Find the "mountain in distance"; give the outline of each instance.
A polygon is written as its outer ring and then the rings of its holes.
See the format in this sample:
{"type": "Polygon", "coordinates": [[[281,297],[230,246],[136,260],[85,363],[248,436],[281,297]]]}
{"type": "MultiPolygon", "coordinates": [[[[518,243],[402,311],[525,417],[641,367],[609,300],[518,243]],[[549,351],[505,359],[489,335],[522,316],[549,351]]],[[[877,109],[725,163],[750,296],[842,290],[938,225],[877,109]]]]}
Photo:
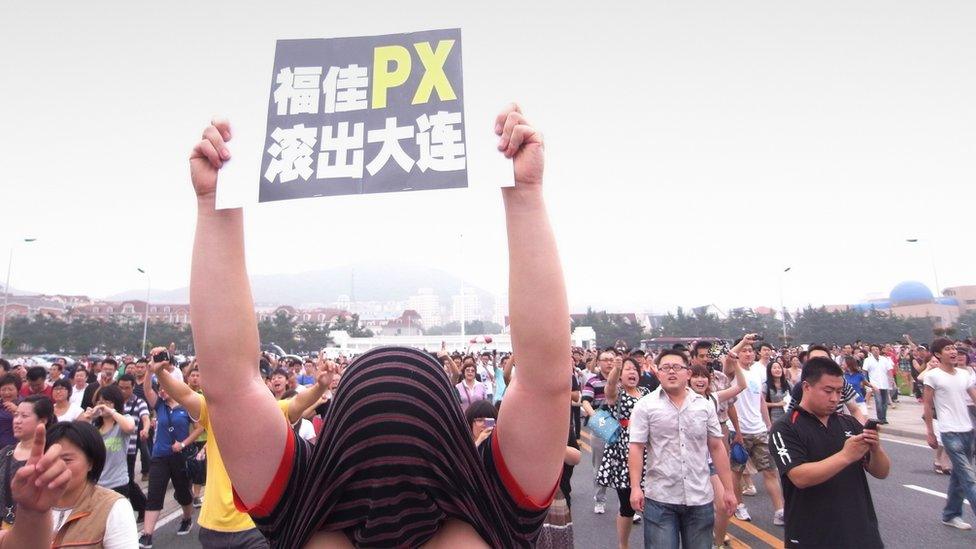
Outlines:
{"type": "MultiPolygon", "coordinates": [[[[363,263],[354,265],[290,274],[254,275],[250,277],[253,299],[258,304],[294,305],[335,303],[340,295],[345,295],[356,301],[406,301],[408,297],[416,295],[419,288],[430,288],[440,299],[440,304],[450,306],[452,296],[460,294],[461,281],[457,276],[435,268],[401,264],[363,263]]],[[[152,290],[152,301],[159,303],[189,303],[189,287],[183,287],[171,290],[152,290]]],[[[465,294],[477,294],[483,306],[493,302],[494,296],[484,289],[465,283],[465,294]]],[[[145,290],[134,289],[106,297],[109,301],[119,301],[131,299],[145,299],[145,290]]]]}

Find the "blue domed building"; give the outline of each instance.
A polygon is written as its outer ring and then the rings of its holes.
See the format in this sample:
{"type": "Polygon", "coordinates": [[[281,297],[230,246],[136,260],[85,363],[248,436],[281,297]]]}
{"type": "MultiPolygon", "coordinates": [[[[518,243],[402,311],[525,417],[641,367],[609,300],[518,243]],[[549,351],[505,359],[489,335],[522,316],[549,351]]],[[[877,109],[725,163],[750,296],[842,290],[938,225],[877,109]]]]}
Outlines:
{"type": "Polygon", "coordinates": [[[916,281],[905,281],[895,286],[891,291],[887,299],[880,299],[868,301],[849,306],[850,308],[866,313],[873,309],[887,312],[904,317],[932,317],[938,319],[940,324],[944,326],[950,326],[956,321],[964,309],[956,298],[950,296],[955,295],[947,289],[945,297],[937,297],[924,283],[916,281]]]}

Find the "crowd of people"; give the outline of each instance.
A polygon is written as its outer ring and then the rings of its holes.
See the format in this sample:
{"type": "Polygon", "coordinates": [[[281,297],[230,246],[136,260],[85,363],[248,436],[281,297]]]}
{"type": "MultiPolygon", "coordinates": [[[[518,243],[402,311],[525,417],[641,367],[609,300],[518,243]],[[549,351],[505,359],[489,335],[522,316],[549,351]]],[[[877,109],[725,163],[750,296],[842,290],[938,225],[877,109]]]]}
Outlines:
{"type": "Polygon", "coordinates": [[[170,482],[181,513],[177,535],[191,533],[194,507],[199,507],[199,541],[205,547],[573,547],[571,477],[581,458],[583,429],[589,430],[596,514],[606,514],[607,492],[615,492],[620,512],[615,520],[618,546],[627,547],[634,524],[642,524],[644,547],[697,549],[726,545],[730,516],[751,520],[744,496],[757,494],[754,478],[762,481],[787,547],[883,547],[867,477],[886,478],[892,466],[878,435],[889,405],[898,401],[898,367],[907,366],[916,396],[924,402],[929,444],[947,458],[936,470],[952,475],[942,523],[960,529],[972,528],[961,519],[964,497],[976,507],[973,467],[976,376],[971,367],[972,345],[939,339],[928,346],[862,344],[777,348],[751,333],[726,348],[710,340],[659,350],[573,348],[570,344],[565,286],[542,192],[543,140],[514,104],[495,118],[498,150],[513,161],[516,186],[503,189],[510,264],[510,322],[514,355],[474,349],[429,351],[402,347],[376,348],[352,359],[262,355],[244,258],[242,210],[215,208],[217,174],[229,156],[229,122],[214,119],[192,151],[189,171],[199,207],[190,286],[195,356],[179,361],[172,348],[155,347],[146,357],[107,357],[35,368],[0,360],[0,500],[4,506],[0,547],[151,547],[170,482]],[[135,481],[137,463],[148,493],[135,481]]]}
{"type": "MultiPolygon", "coordinates": [[[[930,444],[948,465],[935,464],[937,473],[951,475],[950,495],[941,518],[946,525],[969,530],[962,518],[962,500],[975,501],[973,466],[976,383],[972,342],[940,339],[925,347],[911,341],[890,345],[862,344],[778,348],[747,334],[727,349],[714,340],[650,352],[626,348],[571,349],[573,368],[566,375],[568,421],[561,476],[533,545],[541,547],[572,547],[572,474],[581,459],[582,430],[589,429],[596,514],[605,514],[607,489],[618,497],[616,527],[618,547],[628,547],[633,525],[643,523],[645,547],[727,547],[729,516],[751,521],[744,496],[757,495],[753,479],[761,480],[775,510],[772,523],[783,526],[787,546],[836,545],[883,546],[864,472],[883,479],[891,466],[877,435],[888,405],[897,400],[899,379],[923,402],[930,444]],[[831,497],[846,504],[834,507],[836,529],[810,529],[810,512],[822,516],[831,497]],[[600,420],[609,420],[613,430],[595,428],[600,420]]],[[[100,538],[103,547],[150,547],[169,482],[182,511],[178,534],[191,532],[193,507],[201,507],[199,537],[203,547],[268,547],[269,541],[237,500],[214,437],[198,363],[191,356],[180,363],[169,349],[157,348],[147,357],[84,358],[71,365],[59,360],[48,369],[0,360],[0,383],[0,494],[6,527],[16,524],[18,512],[10,481],[29,460],[37,426],[45,426],[48,439],[74,450],[80,473],[73,477],[53,512],[54,539],[78,539],[72,528],[100,538]],[[96,509],[97,527],[89,517],[74,526],[70,513],[81,507],[96,509]],[[148,496],[136,481],[138,454],[145,460],[139,470],[148,482],[148,496]]],[[[354,360],[341,355],[334,361],[323,356],[278,356],[262,352],[257,362],[264,389],[297,439],[313,448],[328,423],[338,387],[354,360]]],[[[465,433],[476,449],[491,439],[510,384],[520,373],[513,355],[486,349],[448,350],[444,348],[426,354],[452,387],[451,396],[464,419],[465,433]]]]}

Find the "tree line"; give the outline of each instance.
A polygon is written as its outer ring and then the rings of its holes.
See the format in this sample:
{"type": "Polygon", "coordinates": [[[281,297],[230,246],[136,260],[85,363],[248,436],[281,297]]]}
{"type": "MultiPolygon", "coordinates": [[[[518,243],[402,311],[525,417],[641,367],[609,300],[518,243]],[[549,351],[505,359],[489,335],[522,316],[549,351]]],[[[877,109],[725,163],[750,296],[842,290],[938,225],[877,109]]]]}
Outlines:
{"type": "MultiPolygon", "coordinates": [[[[43,352],[70,355],[138,354],[142,352],[143,322],[112,319],[77,318],[65,320],[48,315],[38,315],[33,317],[14,316],[7,320],[2,346],[4,353],[31,354],[43,352]]],[[[347,318],[339,318],[327,325],[310,322],[299,322],[282,311],[275,316],[258,322],[261,343],[275,343],[290,353],[313,353],[333,342],[331,331],[346,331],[353,337],[371,337],[373,333],[363,327],[357,314],[347,318]]],[[[147,349],[157,345],[166,346],[173,342],[180,352],[193,354],[192,330],[189,324],[178,325],[159,321],[150,321],[147,330],[147,349]]]]}
{"type": "MultiPolygon", "coordinates": [[[[939,328],[933,318],[909,318],[874,309],[864,312],[853,309],[829,312],[825,307],[809,307],[786,315],[786,344],[792,345],[822,343],[845,343],[859,340],[867,342],[900,342],[906,333],[920,343],[942,336],[961,338],[971,337],[976,329],[976,312],[969,312],[961,316],[952,327],[939,328]]],[[[748,309],[734,309],[724,318],[700,308],[687,312],[682,308],[661,318],[659,325],[649,328],[626,321],[626,317],[589,309],[584,317],[572,323],[572,327],[589,326],[595,329],[598,347],[612,346],[621,339],[630,347],[637,347],[642,339],[657,337],[712,337],[733,340],[747,333],[758,333],[775,345],[783,345],[783,321],[771,314],[764,315],[748,309]]]]}

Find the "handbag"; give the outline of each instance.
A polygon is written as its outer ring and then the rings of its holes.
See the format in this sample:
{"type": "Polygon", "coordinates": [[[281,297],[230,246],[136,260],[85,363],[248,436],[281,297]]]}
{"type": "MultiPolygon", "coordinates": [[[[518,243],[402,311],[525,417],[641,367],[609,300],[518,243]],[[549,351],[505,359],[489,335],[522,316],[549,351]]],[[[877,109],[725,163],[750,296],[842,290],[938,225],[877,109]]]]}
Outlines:
{"type": "Polygon", "coordinates": [[[730,453],[730,459],[735,463],[740,465],[744,465],[749,459],[749,455],[743,445],[737,442],[733,442],[731,446],[730,453]]]}
{"type": "Polygon", "coordinates": [[[613,444],[618,440],[621,432],[621,426],[618,420],[614,418],[611,412],[605,409],[600,409],[591,417],[588,425],[593,432],[595,434],[606,442],[606,444],[613,444]]]}

